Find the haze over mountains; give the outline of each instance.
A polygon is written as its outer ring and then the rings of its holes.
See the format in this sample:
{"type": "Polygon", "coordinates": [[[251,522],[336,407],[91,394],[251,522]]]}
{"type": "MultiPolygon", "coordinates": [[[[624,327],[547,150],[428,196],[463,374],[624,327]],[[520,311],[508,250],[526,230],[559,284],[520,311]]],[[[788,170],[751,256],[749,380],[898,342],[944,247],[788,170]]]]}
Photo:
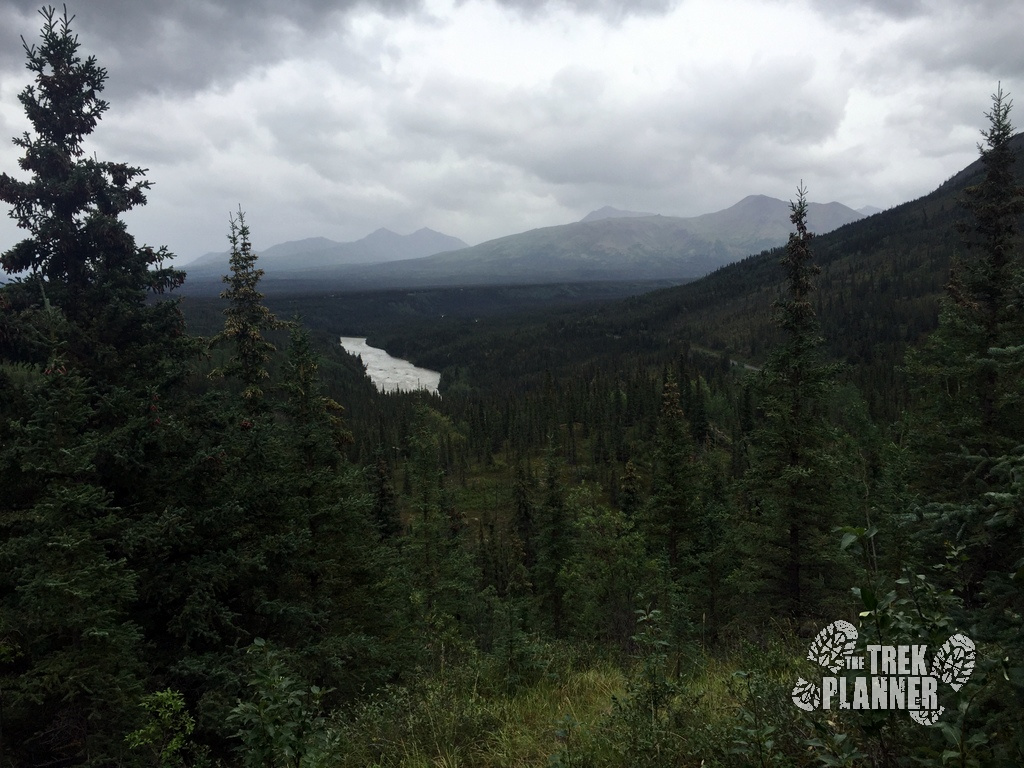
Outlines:
{"type": "MultiPolygon", "coordinates": [[[[721,211],[688,218],[665,216],[606,207],[592,212],[579,221],[506,236],[470,247],[457,238],[425,229],[403,237],[383,228],[354,243],[339,243],[320,237],[280,244],[258,252],[268,289],[288,288],[306,290],[314,283],[330,290],[452,285],[515,284],[615,280],[685,280],[695,278],[754,253],[786,243],[791,228],[789,203],[762,195],[752,195],[721,211]]],[[[862,218],[862,214],[840,203],[810,204],[809,219],[811,230],[822,234],[862,218]]],[[[185,267],[193,287],[227,272],[227,254],[208,254],[185,267]]]]}
{"type": "MultiPolygon", "coordinates": [[[[320,236],[279,244],[258,252],[260,268],[270,272],[290,271],[342,265],[383,263],[391,261],[420,258],[438,253],[468,247],[461,239],[423,228],[409,235],[399,235],[384,227],[355,242],[337,242],[320,236]]],[[[227,270],[229,254],[225,252],[210,252],[184,266],[190,274],[200,276],[209,273],[223,274],[227,270]]]]}
{"type": "Polygon", "coordinates": [[[605,206],[589,213],[579,221],[585,222],[601,220],[611,218],[632,218],[649,217],[657,214],[648,212],[638,212],[618,209],[610,206],[605,206]]]}
{"type": "Polygon", "coordinates": [[[878,213],[882,212],[883,209],[874,206],[869,205],[856,209],[857,211],[865,216],[869,216],[878,213]]]}

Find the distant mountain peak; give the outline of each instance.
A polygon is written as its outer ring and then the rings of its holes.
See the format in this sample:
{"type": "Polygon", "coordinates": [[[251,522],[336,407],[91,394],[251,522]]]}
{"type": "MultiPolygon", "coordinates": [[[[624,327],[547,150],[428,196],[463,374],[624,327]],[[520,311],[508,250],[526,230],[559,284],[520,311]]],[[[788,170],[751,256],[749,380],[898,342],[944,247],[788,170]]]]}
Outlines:
{"type": "Polygon", "coordinates": [[[656,215],[648,212],[641,212],[618,209],[610,206],[605,206],[587,214],[584,218],[580,220],[581,223],[608,219],[617,218],[625,218],[648,217],[656,215]]]}
{"type": "MultiPolygon", "coordinates": [[[[260,267],[270,272],[360,264],[371,264],[410,259],[416,259],[442,252],[458,250],[468,246],[460,239],[424,227],[409,235],[400,235],[384,226],[354,242],[336,242],[320,236],[277,244],[260,252],[260,267]]],[[[228,253],[208,253],[188,265],[190,272],[223,271],[227,265],[228,253]]]]}

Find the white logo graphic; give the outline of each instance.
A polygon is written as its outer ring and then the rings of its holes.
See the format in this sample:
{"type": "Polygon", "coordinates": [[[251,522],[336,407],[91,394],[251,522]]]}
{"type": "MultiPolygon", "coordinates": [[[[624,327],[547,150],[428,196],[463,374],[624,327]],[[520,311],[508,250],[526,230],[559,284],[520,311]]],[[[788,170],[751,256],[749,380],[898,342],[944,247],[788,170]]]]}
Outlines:
{"type": "Polygon", "coordinates": [[[811,644],[807,658],[833,673],[823,677],[821,687],[800,678],[792,692],[793,704],[806,711],[840,709],[867,710],[906,709],[913,720],[924,725],[935,725],[944,710],[937,702],[938,682],[947,683],[957,692],[969,678],[975,665],[976,654],[974,642],[962,633],[951,636],[934,655],[929,673],[925,657],[927,645],[867,645],[867,658],[853,654],[858,636],[857,629],[848,622],[840,620],[832,623],[820,631],[811,644]],[[862,671],[861,675],[850,677],[836,675],[844,669],[852,671],[862,671]],[[868,660],[870,674],[863,674],[868,660]]]}

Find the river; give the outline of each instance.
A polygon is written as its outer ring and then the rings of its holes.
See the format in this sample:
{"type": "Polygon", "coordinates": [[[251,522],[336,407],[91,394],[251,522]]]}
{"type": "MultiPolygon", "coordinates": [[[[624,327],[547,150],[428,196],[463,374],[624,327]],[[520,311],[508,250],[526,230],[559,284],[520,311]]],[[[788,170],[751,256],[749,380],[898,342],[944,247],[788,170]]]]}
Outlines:
{"type": "Polygon", "coordinates": [[[388,354],[385,350],[369,346],[366,338],[340,337],[341,346],[351,354],[360,356],[368,374],[378,391],[384,392],[397,390],[408,391],[424,389],[437,394],[441,373],[418,367],[403,359],[395,358],[388,354]]]}

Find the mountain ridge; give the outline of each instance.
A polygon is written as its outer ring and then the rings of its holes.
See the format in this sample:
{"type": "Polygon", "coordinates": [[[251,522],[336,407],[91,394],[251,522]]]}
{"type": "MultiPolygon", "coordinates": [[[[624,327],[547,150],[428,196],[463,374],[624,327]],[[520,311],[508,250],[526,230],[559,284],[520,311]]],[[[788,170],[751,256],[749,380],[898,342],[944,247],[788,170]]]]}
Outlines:
{"type": "MultiPolygon", "coordinates": [[[[585,282],[611,280],[690,280],[750,255],[786,243],[791,228],[789,203],[763,195],[749,195],[727,209],[687,218],[623,211],[606,206],[575,222],[533,229],[496,238],[477,245],[439,251],[433,254],[401,259],[381,259],[376,263],[330,263],[325,250],[306,260],[300,268],[276,259],[261,260],[268,286],[275,280],[330,283],[332,290],[461,285],[585,282]]],[[[827,231],[863,217],[860,213],[839,203],[809,204],[809,223],[818,231],[827,231]]],[[[363,240],[384,242],[394,238],[387,230],[379,230],[363,240]]],[[[266,252],[272,255],[277,245],[266,252]]]]}
{"type": "MultiPolygon", "coordinates": [[[[294,271],[341,265],[369,264],[419,258],[445,251],[469,247],[460,239],[423,226],[409,235],[400,235],[387,228],[381,227],[359,240],[348,242],[340,242],[321,237],[312,237],[276,244],[258,252],[260,268],[266,271],[294,271]]],[[[209,252],[182,266],[186,271],[197,276],[205,276],[211,273],[223,274],[228,268],[229,252],[209,252]]]]}
{"type": "MultiPolygon", "coordinates": [[[[490,240],[475,246],[419,259],[348,271],[344,276],[357,284],[408,285],[510,284],[632,279],[692,279],[767,248],[785,244],[791,228],[789,203],[762,195],[750,195],[725,210],[688,218],[657,215],[609,217],[539,228],[490,240]]],[[[861,214],[839,203],[810,203],[808,216],[813,227],[827,231],[862,218],[861,214]]]]}
{"type": "Polygon", "coordinates": [[[653,213],[624,210],[605,205],[599,209],[592,211],[578,221],[582,223],[601,220],[609,218],[624,218],[647,217],[658,215],[653,213]]]}

